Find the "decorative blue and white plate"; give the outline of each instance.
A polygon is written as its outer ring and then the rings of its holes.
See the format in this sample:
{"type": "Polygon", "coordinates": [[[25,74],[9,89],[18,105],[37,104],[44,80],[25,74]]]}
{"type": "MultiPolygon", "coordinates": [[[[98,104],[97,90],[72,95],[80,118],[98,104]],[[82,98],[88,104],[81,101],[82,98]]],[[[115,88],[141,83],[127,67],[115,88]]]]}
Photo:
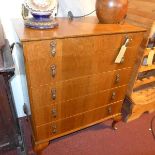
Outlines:
{"type": "Polygon", "coordinates": [[[30,12],[32,12],[36,14],[42,14],[40,15],[46,14],[50,14],[56,6],[57,5],[57,1],[55,0],[25,0],[25,7],[26,7],[28,8],[30,12]]]}

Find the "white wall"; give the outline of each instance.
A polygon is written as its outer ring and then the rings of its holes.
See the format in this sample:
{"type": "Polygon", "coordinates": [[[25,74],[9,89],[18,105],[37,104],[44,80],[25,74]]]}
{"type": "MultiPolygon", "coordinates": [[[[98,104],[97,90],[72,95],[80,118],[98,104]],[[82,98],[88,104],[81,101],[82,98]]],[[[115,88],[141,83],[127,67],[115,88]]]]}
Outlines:
{"type": "MultiPolygon", "coordinates": [[[[22,108],[24,103],[28,104],[29,106],[29,101],[27,89],[26,78],[24,69],[24,65],[22,51],[18,46],[16,46],[13,52],[13,56],[15,64],[15,76],[12,78],[11,83],[14,99],[18,115],[18,117],[20,117],[24,116],[24,114],[22,108]]],[[[23,0],[0,0],[0,17],[3,25],[5,29],[6,38],[8,38],[10,43],[10,44],[14,42],[19,42],[18,38],[12,26],[11,21],[12,18],[21,18],[22,21],[21,10],[21,6],[23,2],[23,0]]],[[[68,11],[72,11],[75,16],[87,14],[95,9],[95,1],[97,0],[59,0],[59,9],[58,16],[67,16],[68,11]]],[[[96,13],[92,14],[95,15],[95,14],[96,13]]]]}
{"type": "MultiPolygon", "coordinates": [[[[93,12],[91,11],[95,10],[95,4],[96,0],[59,0],[59,6],[60,8],[58,16],[67,16],[68,11],[72,11],[75,16],[77,16],[87,14],[90,12],[93,12]]],[[[94,13],[93,15],[95,15],[94,13]]]]}

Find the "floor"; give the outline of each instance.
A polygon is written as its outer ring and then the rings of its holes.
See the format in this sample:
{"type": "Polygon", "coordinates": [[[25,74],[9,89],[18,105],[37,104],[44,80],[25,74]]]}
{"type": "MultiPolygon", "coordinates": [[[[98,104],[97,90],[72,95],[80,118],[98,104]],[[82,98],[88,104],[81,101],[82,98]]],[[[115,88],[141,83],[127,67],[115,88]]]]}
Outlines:
{"type": "MultiPolygon", "coordinates": [[[[111,129],[111,120],[105,122],[88,128],[77,132],[52,141],[48,147],[43,151],[42,155],[155,155],[155,140],[152,135],[151,131],[149,130],[152,117],[155,116],[155,112],[151,114],[145,114],[140,118],[134,121],[128,123],[120,122],[117,124],[118,130],[115,131],[111,129]]],[[[34,155],[34,153],[31,146],[30,139],[30,135],[28,123],[23,119],[22,118],[23,125],[25,130],[27,147],[28,149],[28,155],[34,155]]],[[[0,155],[17,155],[19,154],[15,151],[13,151],[5,153],[1,154],[0,155]]],[[[154,131],[155,129],[155,121],[154,123],[154,131]]]]}

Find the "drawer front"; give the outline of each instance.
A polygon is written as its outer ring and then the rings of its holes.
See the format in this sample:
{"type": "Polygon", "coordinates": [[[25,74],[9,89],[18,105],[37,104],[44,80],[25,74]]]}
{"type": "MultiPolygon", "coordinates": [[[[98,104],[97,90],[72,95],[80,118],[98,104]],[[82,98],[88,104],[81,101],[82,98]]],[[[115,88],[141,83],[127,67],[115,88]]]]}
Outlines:
{"type": "Polygon", "coordinates": [[[124,58],[124,62],[120,64],[115,64],[114,62],[119,52],[119,50],[125,39],[125,34],[112,35],[96,36],[89,37],[61,39],[55,40],[56,44],[54,48],[56,52],[54,56],[51,54],[53,47],[51,47],[51,41],[42,41],[30,42],[24,43],[24,55],[26,63],[26,69],[29,82],[29,86],[34,87],[51,83],[55,81],[62,81],[83,76],[95,74],[124,68],[133,66],[135,62],[136,56],[138,50],[137,49],[142,39],[142,35],[138,33],[130,34],[133,39],[129,44],[124,58]]]}
{"type": "Polygon", "coordinates": [[[124,99],[124,95],[126,91],[127,86],[122,86],[124,87],[121,87],[98,93],[86,96],[71,100],[65,102],[47,106],[40,108],[41,107],[36,107],[34,110],[33,117],[35,120],[36,126],[38,126],[58,120],[73,116],[77,115],[78,114],[92,110],[97,108],[102,107],[108,104],[116,102],[124,99]]]}
{"type": "Polygon", "coordinates": [[[37,88],[31,88],[30,90],[30,94],[31,104],[33,104],[33,107],[42,107],[48,105],[54,104],[67,101],[73,99],[102,91],[120,86],[125,85],[127,85],[130,77],[131,71],[130,69],[125,69],[121,70],[118,70],[113,72],[109,72],[101,74],[94,75],[77,79],[57,83],[50,85],[44,86],[40,86],[37,88]]]}
{"type": "Polygon", "coordinates": [[[111,105],[104,107],[99,108],[79,115],[62,120],[54,122],[38,127],[37,128],[37,135],[36,140],[42,140],[47,138],[52,137],[54,138],[55,136],[59,137],[60,136],[65,135],[72,132],[73,130],[75,131],[89,126],[95,124],[95,123],[101,121],[99,120],[105,119],[111,117],[116,114],[120,114],[121,112],[122,102],[118,102],[111,105]]]}

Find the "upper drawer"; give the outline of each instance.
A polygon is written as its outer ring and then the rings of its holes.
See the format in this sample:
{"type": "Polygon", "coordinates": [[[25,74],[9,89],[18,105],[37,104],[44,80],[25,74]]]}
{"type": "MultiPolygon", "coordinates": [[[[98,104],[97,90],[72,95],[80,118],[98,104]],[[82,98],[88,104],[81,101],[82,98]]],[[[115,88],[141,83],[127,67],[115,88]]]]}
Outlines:
{"type": "Polygon", "coordinates": [[[24,56],[26,63],[26,68],[27,74],[29,81],[29,85],[32,87],[40,85],[48,84],[55,80],[58,81],[62,81],[78,77],[83,76],[109,71],[115,70],[127,67],[132,67],[135,61],[137,55],[138,49],[137,49],[142,39],[142,33],[135,33],[127,35],[133,40],[129,44],[124,58],[124,62],[120,64],[115,64],[114,62],[119,52],[119,50],[125,40],[125,34],[109,35],[86,37],[60,39],[52,41],[42,41],[28,42],[24,43],[24,56]]]}

